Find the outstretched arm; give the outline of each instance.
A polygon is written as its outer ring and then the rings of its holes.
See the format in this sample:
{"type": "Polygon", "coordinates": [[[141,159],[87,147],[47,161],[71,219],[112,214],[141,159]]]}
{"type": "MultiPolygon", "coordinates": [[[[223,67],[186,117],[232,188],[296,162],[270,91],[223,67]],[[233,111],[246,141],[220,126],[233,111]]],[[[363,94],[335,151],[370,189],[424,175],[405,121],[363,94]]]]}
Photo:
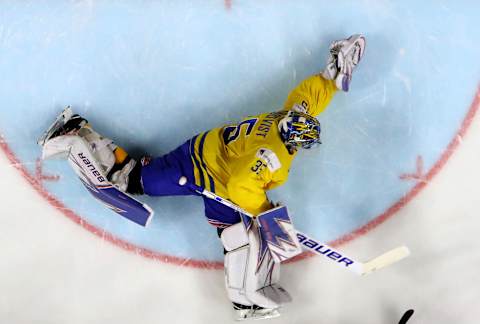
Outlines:
{"type": "Polygon", "coordinates": [[[290,93],[284,105],[284,110],[295,110],[307,113],[312,116],[316,116],[323,112],[333,97],[337,89],[347,92],[349,89],[353,71],[360,61],[363,55],[365,47],[365,38],[360,35],[353,35],[346,39],[332,42],[331,44],[326,68],[321,74],[312,76],[304,80],[295,88],[290,93]]]}
{"type": "Polygon", "coordinates": [[[337,90],[334,81],[325,79],[322,75],[314,75],[300,82],[290,93],[284,105],[284,110],[294,110],[304,112],[312,116],[317,116],[325,110],[337,90]]]}

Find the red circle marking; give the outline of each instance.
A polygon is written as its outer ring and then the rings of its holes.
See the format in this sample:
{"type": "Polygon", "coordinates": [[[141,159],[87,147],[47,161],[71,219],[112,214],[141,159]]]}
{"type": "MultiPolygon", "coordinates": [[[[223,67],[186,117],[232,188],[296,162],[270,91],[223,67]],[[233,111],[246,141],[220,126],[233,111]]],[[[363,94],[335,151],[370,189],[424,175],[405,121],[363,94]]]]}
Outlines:
{"type": "MultiPolygon", "coordinates": [[[[89,223],[66,206],[46,190],[39,179],[33,175],[27,170],[9,147],[4,137],[0,133],[0,146],[10,162],[36,191],[54,207],[71,220],[95,235],[127,251],[133,252],[142,256],[167,263],[182,266],[204,269],[223,269],[223,262],[215,261],[207,261],[182,258],[160,253],[144,248],[136,246],[113,235],[89,223]]],[[[428,172],[425,176],[425,181],[420,181],[403,197],[381,214],[366,224],[355,230],[329,243],[329,245],[336,247],[347,243],[361,236],[366,234],[387,220],[400,210],[418,194],[432,179],[443,167],[458,147],[470,126],[480,106],[480,86],[479,86],[472,103],[466,116],[463,121],[461,126],[439,159],[428,172]]],[[[304,259],[312,256],[314,254],[306,252],[288,261],[288,263],[304,259]]]]}

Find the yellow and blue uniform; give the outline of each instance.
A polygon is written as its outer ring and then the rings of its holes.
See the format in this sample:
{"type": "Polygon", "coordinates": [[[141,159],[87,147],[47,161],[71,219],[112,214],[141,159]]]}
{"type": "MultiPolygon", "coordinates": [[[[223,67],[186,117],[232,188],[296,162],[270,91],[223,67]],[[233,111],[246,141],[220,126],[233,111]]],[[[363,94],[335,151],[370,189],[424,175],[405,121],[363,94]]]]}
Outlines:
{"type": "MultiPolygon", "coordinates": [[[[291,91],[281,111],[262,114],[245,118],[240,123],[216,128],[198,135],[167,155],[156,159],[142,168],[142,180],[145,193],[151,195],[163,195],[194,194],[177,185],[178,179],[182,175],[197,185],[228,199],[255,215],[272,208],[265,192],[282,184],[287,180],[290,167],[296,152],[289,152],[280,135],[278,123],[290,109],[300,110],[315,117],[324,110],[337,90],[332,80],[327,80],[317,74],[303,81],[291,91]]],[[[211,224],[221,227],[228,226],[239,221],[238,215],[224,206],[214,201],[205,199],[205,212],[211,224]]]]}

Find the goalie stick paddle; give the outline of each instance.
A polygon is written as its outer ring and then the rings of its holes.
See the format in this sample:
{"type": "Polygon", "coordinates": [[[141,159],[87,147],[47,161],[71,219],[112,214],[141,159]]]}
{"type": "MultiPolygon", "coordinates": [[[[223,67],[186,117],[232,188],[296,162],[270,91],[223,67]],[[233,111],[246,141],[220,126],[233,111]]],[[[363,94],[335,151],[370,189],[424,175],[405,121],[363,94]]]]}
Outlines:
{"type": "MultiPolygon", "coordinates": [[[[339,265],[359,275],[366,275],[380,269],[388,266],[401,260],[409,255],[410,253],[409,249],[405,246],[400,246],[364,263],[358,261],[331,247],[326,244],[316,240],[303,233],[297,231],[297,238],[304,249],[325,257],[339,265]]],[[[249,213],[237,205],[203,188],[188,182],[186,177],[182,176],[179,180],[179,185],[183,186],[187,185],[191,190],[216,201],[245,215],[253,218],[253,215],[249,213]]]]}

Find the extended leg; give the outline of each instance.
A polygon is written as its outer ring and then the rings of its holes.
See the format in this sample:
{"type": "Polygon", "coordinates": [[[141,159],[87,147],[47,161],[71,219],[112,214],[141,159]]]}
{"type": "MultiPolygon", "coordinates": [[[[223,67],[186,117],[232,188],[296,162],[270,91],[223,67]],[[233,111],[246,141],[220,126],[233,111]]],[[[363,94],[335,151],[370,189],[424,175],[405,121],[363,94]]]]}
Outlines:
{"type": "Polygon", "coordinates": [[[121,148],[115,145],[113,141],[100,135],[91,128],[86,120],[78,115],[74,115],[68,106],[58,117],[42,138],[38,142],[43,148],[42,155],[44,159],[55,157],[66,157],[82,182],[94,197],[102,201],[105,205],[121,215],[141,225],[146,226],[153,215],[153,211],[146,205],[129,196],[126,192],[135,193],[143,193],[139,173],[140,165],[121,148]]]}
{"type": "MultiPolygon", "coordinates": [[[[92,129],[87,120],[80,116],[72,113],[71,107],[67,107],[59,116],[38,142],[42,147],[42,157],[45,159],[56,157],[68,157],[73,146],[79,144],[78,137],[84,140],[95,161],[99,164],[101,171],[109,182],[117,187],[121,191],[126,192],[129,187],[130,174],[137,164],[122,148],[115,145],[111,139],[103,137],[92,129]]],[[[133,177],[130,193],[144,193],[139,187],[140,183],[138,177],[133,177]]]]}

